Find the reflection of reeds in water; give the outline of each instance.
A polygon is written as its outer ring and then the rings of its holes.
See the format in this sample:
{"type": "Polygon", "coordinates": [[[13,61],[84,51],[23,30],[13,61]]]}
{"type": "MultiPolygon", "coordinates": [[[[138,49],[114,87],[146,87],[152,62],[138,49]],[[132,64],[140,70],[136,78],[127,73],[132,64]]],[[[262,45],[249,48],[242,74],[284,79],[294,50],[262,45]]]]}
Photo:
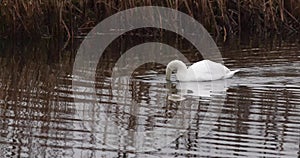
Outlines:
{"type": "MultiPolygon", "coordinates": [[[[102,108],[108,108],[103,110],[99,108],[92,109],[93,115],[87,117],[92,118],[91,126],[97,130],[99,115],[104,114],[117,118],[113,123],[132,131],[136,130],[138,126],[143,126],[147,131],[155,130],[156,125],[162,125],[162,129],[168,127],[163,125],[181,113],[198,113],[189,128],[188,140],[196,146],[187,145],[187,147],[207,147],[207,140],[218,140],[217,145],[222,144],[222,138],[237,138],[232,145],[225,144],[223,149],[230,151],[240,148],[240,142],[252,142],[255,138],[255,144],[249,143],[250,148],[257,144],[270,143],[277,143],[281,148],[287,141],[287,133],[291,133],[293,139],[298,136],[298,129],[294,121],[298,118],[295,112],[300,109],[296,106],[299,96],[299,86],[297,91],[280,87],[276,88],[266,88],[234,87],[229,90],[224,108],[215,129],[219,138],[200,138],[197,132],[202,130],[201,125],[208,103],[197,100],[190,101],[200,106],[189,109],[183,108],[175,103],[166,101],[163,85],[144,83],[139,80],[135,80],[128,85],[129,94],[125,97],[123,88],[116,92],[121,99],[127,99],[114,109],[115,104],[111,102],[112,98],[109,84],[105,77],[110,76],[111,70],[120,54],[118,47],[109,47],[114,48],[103,55],[100,66],[96,86],[102,108]],[[146,109],[142,112],[132,108],[132,101],[143,103],[139,108],[146,109]],[[139,117],[145,120],[141,125],[139,117]],[[274,142],[274,138],[279,138],[274,142]],[[200,144],[201,140],[205,142],[200,144]]],[[[94,140],[87,143],[94,143],[96,132],[76,129],[75,124],[83,120],[71,120],[75,116],[73,110],[69,108],[68,104],[73,101],[71,97],[65,97],[72,92],[66,90],[71,83],[63,73],[71,74],[71,60],[67,52],[58,55],[54,54],[60,49],[35,47],[35,43],[33,48],[11,46],[12,50],[3,51],[8,57],[0,57],[0,99],[1,107],[0,116],[4,120],[0,127],[7,133],[1,133],[3,137],[9,137],[8,133],[12,135],[14,143],[9,142],[11,146],[15,145],[20,148],[24,146],[28,146],[37,141],[39,145],[49,147],[37,150],[57,149],[68,150],[68,145],[74,143],[73,139],[79,135],[85,135],[87,139],[82,140],[83,145],[90,138],[94,140]],[[17,142],[30,142],[25,145],[17,142]],[[15,53],[9,58],[13,51],[15,53]]],[[[267,54],[267,61],[264,57],[264,52],[256,53],[256,46],[252,46],[239,56],[235,53],[228,56],[228,59],[235,59],[243,64],[255,63],[258,67],[267,63],[278,63],[274,60],[280,56],[289,56],[284,59],[277,62],[297,61],[297,50],[278,51],[267,54]],[[248,54],[255,54],[255,58],[248,54]]],[[[161,68],[151,63],[138,68],[136,75],[145,74],[145,71],[151,69],[163,71],[165,67],[161,68]]],[[[189,51],[188,58],[195,61],[194,52],[189,51]]],[[[211,104],[215,109],[220,108],[220,103],[211,104]]],[[[102,152],[107,152],[106,148],[97,147],[102,152]]],[[[105,137],[112,135],[108,129],[105,137]]],[[[175,146],[182,150],[182,143],[175,146]]],[[[124,40],[127,48],[128,47],[128,40],[124,40]]],[[[80,142],[81,136],[74,141],[80,142]]],[[[249,75],[257,76],[256,69],[254,74],[249,75]]],[[[287,149],[279,149],[283,152],[287,149]]],[[[194,150],[199,148],[190,148],[194,150]]],[[[247,147],[247,143],[243,147],[247,147]]],[[[257,151],[262,153],[265,151],[257,151]]]]}
{"type": "MultiPolygon", "coordinates": [[[[20,47],[12,47],[13,49],[8,49],[2,50],[7,57],[0,57],[0,107],[1,105],[0,115],[3,125],[1,123],[1,129],[9,134],[3,137],[8,142],[11,140],[15,141],[11,145],[18,149],[19,148],[23,148],[24,145],[31,148],[36,143],[33,135],[37,135],[43,139],[47,139],[49,136],[57,138],[62,137],[56,130],[62,127],[66,130],[72,125],[64,122],[62,118],[75,112],[69,107],[69,101],[68,97],[61,97],[58,88],[62,81],[59,77],[63,77],[65,72],[69,71],[67,64],[57,64],[44,60],[47,56],[47,51],[39,46],[33,45],[30,47],[21,47],[22,55],[18,54],[20,47]],[[23,144],[18,142],[28,142],[28,144],[23,144]]],[[[48,141],[59,142],[60,140],[53,139],[48,141]]],[[[16,149],[12,149],[12,153],[14,153],[16,149]]]]}
{"type": "Polygon", "coordinates": [[[29,35],[36,35],[57,36],[64,35],[70,37],[85,34],[94,26],[103,19],[119,11],[139,6],[148,6],[152,5],[173,8],[184,12],[194,17],[200,22],[211,32],[215,32],[217,35],[222,34],[225,38],[229,35],[244,32],[256,33],[277,32],[297,32],[299,28],[300,11],[299,0],[271,0],[261,1],[255,0],[235,1],[231,0],[209,1],[210,0],[196,1],[187,0],[179,1],[168,0],[158,1],[121,1],[99,0],[88,1],[82,0],[66,1],[68,0],[42,0],[32,1],[4,0],[0,6],[0,35],[11,36],[21,32],[25,32],[29,35]]]}

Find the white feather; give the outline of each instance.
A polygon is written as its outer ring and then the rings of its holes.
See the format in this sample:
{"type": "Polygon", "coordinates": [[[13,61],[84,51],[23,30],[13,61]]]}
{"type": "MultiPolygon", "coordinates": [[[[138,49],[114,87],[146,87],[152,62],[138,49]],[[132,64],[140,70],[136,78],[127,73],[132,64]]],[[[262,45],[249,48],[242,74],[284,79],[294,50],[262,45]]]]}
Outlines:
{"type": "Polygon", "coordinates": [[[195,63],[187,68],[187,67],[182,61],[178,60],[172,60],[167,66],[166,72],[166,76],[167,80],[170,80],[171,73],[176,70],[176,76],[177,80],[182,81],[209,81],[223,79],[232,77],[235,73],[239,71],[240,70],[231,71],[225,66],[219,63],[214,62],[209,60],[203,60],[195,63]]]}

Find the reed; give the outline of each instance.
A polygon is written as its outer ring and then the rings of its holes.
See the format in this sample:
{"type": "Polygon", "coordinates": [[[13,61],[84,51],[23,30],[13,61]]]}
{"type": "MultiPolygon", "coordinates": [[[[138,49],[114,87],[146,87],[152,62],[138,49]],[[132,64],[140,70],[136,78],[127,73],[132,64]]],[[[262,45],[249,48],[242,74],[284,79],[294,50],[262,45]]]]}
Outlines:
{"type": "Polygon", "coordinates": [[[150,0],[130,0],[122,1],[100,0],[8,0],[3,0],[0,5],[0,38],[8,38],[20,35],[30,37],[56,37],[65,38],[69,40],[75,37],[84,35],[99,22],[109,16],[119,11],[139,6],[147,6],[152,5],[173,8],[186,13],[192,16],[200,22],[212,33],[216,36],[223,36],[224,40],[231,35],[239,35],[243,33],[258,34],[263,35],[276,33],[280,34],[285,33],[299,33],[300,27],[300,0],[207,0],[164,0],[160,1],[150,0]]]}

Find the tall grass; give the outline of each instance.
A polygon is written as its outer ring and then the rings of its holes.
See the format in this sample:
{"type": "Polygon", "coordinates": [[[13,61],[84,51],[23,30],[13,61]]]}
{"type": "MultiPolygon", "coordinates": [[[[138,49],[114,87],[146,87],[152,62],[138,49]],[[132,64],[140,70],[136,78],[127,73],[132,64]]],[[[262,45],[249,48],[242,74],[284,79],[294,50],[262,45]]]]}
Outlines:
{"type": "Polygon", "coordinates": [[[238,35],[242,33],[246,33],[259,34],[263,35],[273,33],[299,33],[300,27],[300,0],[208,0],[164,0],[160,1],[150,0],[129,0],[123,1],[101,0],[3,0],[0,6],[0,38],[7,38],[21,35],[31,37],[66,37],[69,39],[77,36],[84,35],[99,22],[105,18],[119,11],[139,6],[148,6],[150,5],[163,6],[176,9],[186,13],[192,16],[204,25],[209,31],[217,36],[221,35],[225,38],[230,35],[238,35]]]}

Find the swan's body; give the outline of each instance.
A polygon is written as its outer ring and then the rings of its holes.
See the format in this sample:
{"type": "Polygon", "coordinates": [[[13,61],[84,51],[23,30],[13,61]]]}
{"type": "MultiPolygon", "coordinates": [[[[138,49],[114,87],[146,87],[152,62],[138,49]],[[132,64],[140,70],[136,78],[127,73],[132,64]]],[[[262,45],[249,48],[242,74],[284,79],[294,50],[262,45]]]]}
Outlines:
{"type": "Polygon", "coordinates": [[[167,65],[166,74],[166,80],[170,80],[171,75],[172,71],[176,71],[177,69],[176,77],[178,81],[210,81],[215,80],[224,79],[232,77],[235,73],[239,71],[239,70],[230,71],[228,68],[221,64],[208,60],[203,60],[196,63],[195,63],[187,68],[187,66],[181,61],[177,60],[173,60],[167,65]]]}

